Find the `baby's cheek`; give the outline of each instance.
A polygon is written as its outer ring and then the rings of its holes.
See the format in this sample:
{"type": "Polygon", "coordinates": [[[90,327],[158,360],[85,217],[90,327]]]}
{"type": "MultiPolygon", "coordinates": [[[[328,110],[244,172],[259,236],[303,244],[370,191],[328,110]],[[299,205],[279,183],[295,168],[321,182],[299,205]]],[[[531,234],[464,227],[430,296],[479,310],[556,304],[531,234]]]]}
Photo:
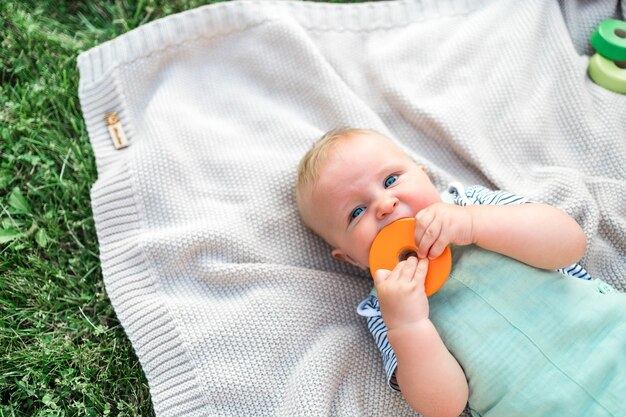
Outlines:
{"type": "Polygon", "coordinates": [[[416,214],[423,209],[431,205],[441,201],[438,195],[431,195],[425,193],[414,199],[414,206],[413,208],[416,214]]]}
{"type": "Polygon", "coordinates": [[[376,236],[376,230],[374,227],[373,229],[365,231],[359,234],[358,239],[358,243],[354,247],[356,251],[356,255],[358,259],[358,261],[363,267],[367,267],[369,264],[369,251],[372,244],[376,236]]]}

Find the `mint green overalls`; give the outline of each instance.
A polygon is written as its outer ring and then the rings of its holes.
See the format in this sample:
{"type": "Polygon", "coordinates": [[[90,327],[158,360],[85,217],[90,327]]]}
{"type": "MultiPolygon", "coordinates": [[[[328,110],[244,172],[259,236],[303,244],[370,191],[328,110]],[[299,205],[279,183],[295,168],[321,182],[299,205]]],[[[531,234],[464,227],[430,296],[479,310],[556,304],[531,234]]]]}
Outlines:
{"type": "Polygon", "coordinates": [[[448,282],[430,298],[430,317],[448,348],[461,365],[468,379],[470,393],[469,402],[474,416],[491,417],[535,416],[548,417],[626,417],[626,296],[599,280],[586,281],[566,276],[558,272],[536,269],[510,258],[473,246],[453,247],[453,266],[448,282]]]}

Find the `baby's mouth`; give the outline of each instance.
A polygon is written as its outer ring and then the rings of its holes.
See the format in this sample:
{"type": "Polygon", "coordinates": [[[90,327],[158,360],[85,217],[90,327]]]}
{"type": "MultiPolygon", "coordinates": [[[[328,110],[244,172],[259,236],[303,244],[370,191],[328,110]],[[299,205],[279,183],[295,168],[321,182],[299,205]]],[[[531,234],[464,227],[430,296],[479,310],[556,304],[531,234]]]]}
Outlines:
{"type": "Polygon", "coordinates": [[[394,214],[393,216],[389,216],[389,219],[381,223],[378,228],[377,233],[378,235],[383,228],[396,221],[405,218],[412,218],[415,216],[413,215],[408,215],[400,214],[398,215],[394,214]]]}

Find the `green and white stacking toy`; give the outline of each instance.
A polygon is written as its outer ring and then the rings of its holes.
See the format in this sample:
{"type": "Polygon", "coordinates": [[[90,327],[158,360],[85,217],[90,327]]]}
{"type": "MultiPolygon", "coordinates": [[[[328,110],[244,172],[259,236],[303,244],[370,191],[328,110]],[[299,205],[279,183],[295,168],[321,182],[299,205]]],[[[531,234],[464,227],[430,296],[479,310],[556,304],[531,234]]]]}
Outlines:
{"type": "Polygon", "coordinates": [[[597,84],[609,90],[619,93],[626,94],[626,22],[613,19],[602,21],[591,36],[591,43],[597,52],[591,58],[589,62],[588,73],[592,80],[597,84]]]}

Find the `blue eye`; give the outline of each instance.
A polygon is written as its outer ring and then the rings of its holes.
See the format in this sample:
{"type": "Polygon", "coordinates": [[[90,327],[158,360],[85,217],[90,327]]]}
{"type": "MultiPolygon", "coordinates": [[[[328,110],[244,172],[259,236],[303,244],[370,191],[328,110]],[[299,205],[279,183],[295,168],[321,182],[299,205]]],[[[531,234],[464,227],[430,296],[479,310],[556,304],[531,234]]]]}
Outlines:
{"type": "Polygon", "coordinates": [[[398,178],[398,176],[396,175],[390,175],[389,178],[388,176],[384,182],[384,188],[388,188],[390,186],[394,183],[395,183],[398,178]]]}
{"type": "Polygon", "coordinates": [[[350,220],[352,220],[359,216],[361,213],[365,211],[365,208],[363,207],[358,207],[352,212],[350,216],[350,220]]]}

